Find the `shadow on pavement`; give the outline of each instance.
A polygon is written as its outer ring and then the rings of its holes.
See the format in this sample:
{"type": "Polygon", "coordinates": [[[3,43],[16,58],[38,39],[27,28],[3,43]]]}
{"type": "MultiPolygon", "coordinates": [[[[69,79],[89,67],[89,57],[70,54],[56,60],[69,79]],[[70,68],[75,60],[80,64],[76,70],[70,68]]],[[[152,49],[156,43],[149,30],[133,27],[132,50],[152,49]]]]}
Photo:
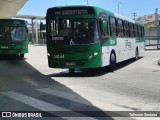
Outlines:
{"type": "MultiPolygon", "coordinates": [[[[63,72],[55,73],[47,75],[47,76],[52,77],[94,77],[101,76],[105,75],[109,73],[111,73],[113,72],[110,72],[109,67],[110,66],[105,66],[107,67],[100,68],[84,69],[76,69],[75,73],[74,74],[70,74],[68,70],[64,70],[63,72]]],[[[117,64],[116,68],[115,73],[116,71],[117,70],[118,70],[128,66],[129,65],[135,63],[133,62],[137,62],[133,59],[129,59],[129,60],[124,61],[117,64]]],[[[142,59],[142,58],[141,56],[138,60],[142,59]]]]}
{"type": "MultiPolygon", "coordinates": [[[[8,111],[12,110],[19,111],[30,111],[39,110],[31,106],[30,105],[31,109],[27,109],[23,106],[28,106],[25,104],[19,103],[15,99],[14,104],[13,104],[8,97],[2,95],[1,93],[3,92],[10,91],[14,91],[25,94],[34,98],[39,99],[48,103],[55,104],[58,106],[63,107],[72,111],[76,111],[76,112],[87,116],[92,117],[98,120],[113,120],[113,118],[108,115],[107,112],[103,111],[92,104],[92,103],[73,91],[69,88],[62,84],[50,78],[50,75],[46,76],[42,74],[32,66],[24,60],[19,59],[18,56],[7,56],[6,58],[4,57],[0,58],[0,101],[1,99],[0,107],[0,111],[4,111],[2,110],[8,111]],[[78,99],[85,103],[85,104],[66,99],[60,97],[54,96],[47,94],[45,94],[35,90],[36,89],[42,89],[45,88],[50,88],[54,90],[54,89],[67,93],[74,95],[78,99]]],[[[62,76],[67,74],[69,73],[61,73],[62,76]]],[[[115,113],[113,112],[109,112],[113,115],[115,113]]],[[[77,75],[80,76],[81,74],[77,75]]],[[[70,114],[72,113],[71,111],[70,114]]],[[[80,117],[82,116],[77,116],[80,117]]]]}

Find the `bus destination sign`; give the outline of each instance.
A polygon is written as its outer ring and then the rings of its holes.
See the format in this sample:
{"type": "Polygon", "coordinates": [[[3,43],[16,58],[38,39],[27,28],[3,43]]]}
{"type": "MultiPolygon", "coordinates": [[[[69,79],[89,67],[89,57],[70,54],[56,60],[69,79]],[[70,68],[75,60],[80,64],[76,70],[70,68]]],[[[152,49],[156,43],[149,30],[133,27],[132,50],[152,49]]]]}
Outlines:
{"type": "Polygon", "coordinates": [[[15,25],[25,25],[26,24],[24,20],[14,19],[1,19],[0,22],[1,27],[2,26],[15,25]]]}
{"type": "Polygon", "coordinates": [[[93,7],[65,7],[57,8],[59,7],[55,7],[53,8],[49,8],[47,12],[47,16],[54,16],[52,15],[57,16],[62,16],[77,15],[82,15],[95,14],[95,11],[93,7]]]}
{"type": "Polygon", "coordinates": [[[56,11],[53,13],[56,15],[83,15],[88,14],[88,10],[86,9],[80,9],[78,10],[70,10],[56,11]]]}

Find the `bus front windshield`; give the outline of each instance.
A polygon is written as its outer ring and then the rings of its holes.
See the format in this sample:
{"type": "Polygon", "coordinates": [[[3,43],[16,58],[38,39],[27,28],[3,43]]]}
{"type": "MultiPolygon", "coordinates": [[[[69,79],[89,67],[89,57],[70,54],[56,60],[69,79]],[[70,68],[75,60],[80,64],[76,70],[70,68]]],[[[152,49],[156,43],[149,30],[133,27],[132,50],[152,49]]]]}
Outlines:
{"type": "Polygon", "coordinates": [[[27,34],[28,36],[27,29],[26,27],[22,27],[16,26],[15,27],[11,26],[13,27],[7,26],[3,27],[5,26],[0,26],[0,41],[6,41],[4,42],[11,41],[20,41],[27,40],[27,34]]]}
{"type": "Polygon", "coordinates": [[[73,45],[74,44],[86,44],[97,43],[98,41],[97,37],[98,35],[97,24],[96,19],[87,19],[81,18],[73,19],[60,19],[56,18],[56,19],[51,20],[50,19],[48,27],[49,35],[50,37],[51,35],[52,41],[56,41],[55,44],[57,43],[66,44],[68,43],[73,45]]]}

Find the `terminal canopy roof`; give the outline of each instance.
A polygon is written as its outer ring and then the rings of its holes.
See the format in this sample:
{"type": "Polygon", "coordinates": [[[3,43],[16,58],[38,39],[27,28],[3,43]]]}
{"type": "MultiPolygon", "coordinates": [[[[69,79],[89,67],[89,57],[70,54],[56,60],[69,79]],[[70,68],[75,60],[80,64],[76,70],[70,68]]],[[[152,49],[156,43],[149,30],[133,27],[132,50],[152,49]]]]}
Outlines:
{"type": "Polygon", "coordinates": [[[0,18],[11,18],[17,14],[17,13],[24,5],[28,0],[0,0],[0,18]]]}

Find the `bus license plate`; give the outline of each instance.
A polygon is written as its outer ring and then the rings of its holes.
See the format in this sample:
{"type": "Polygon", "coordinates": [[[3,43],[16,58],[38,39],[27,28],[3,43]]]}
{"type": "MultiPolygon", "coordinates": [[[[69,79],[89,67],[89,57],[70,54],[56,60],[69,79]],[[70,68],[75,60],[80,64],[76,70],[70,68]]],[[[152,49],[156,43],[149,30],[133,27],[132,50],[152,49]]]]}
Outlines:
{"type": "Polygon", "coordinates": [[[75,66],[77,64],[74,62],[67,62],[66,65],[69,66],[75,66]]]}

